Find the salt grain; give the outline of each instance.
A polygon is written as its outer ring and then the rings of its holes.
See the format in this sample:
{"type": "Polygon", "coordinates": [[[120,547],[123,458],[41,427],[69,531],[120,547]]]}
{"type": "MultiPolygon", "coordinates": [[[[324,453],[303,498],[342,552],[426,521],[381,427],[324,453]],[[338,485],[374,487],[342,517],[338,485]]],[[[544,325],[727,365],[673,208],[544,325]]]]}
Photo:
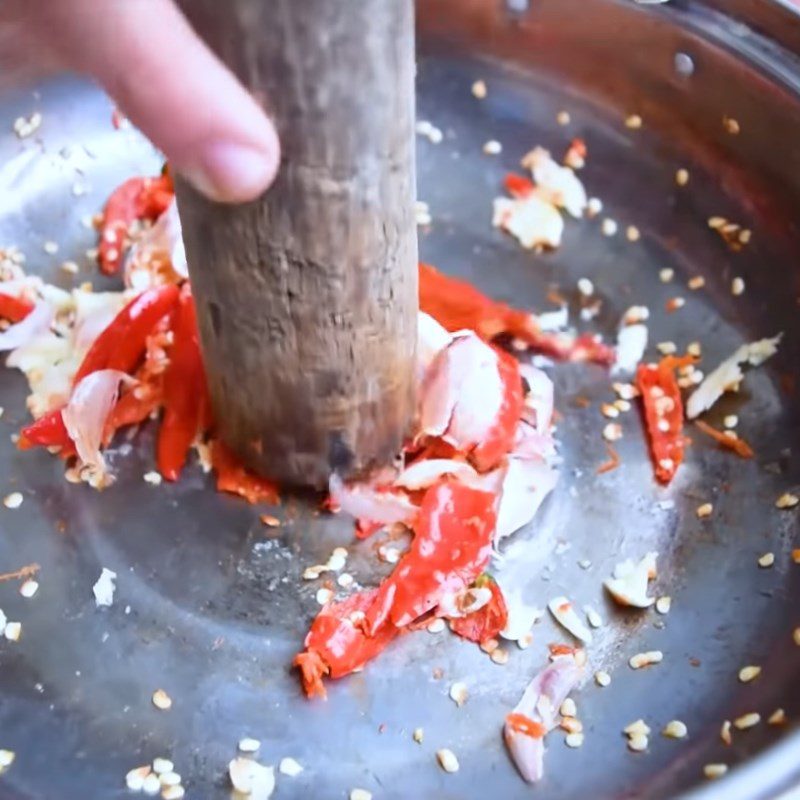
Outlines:
{"type": "Polygon", "coordinates": [[[591,297],[594,293],[594,286],[591,280],[585,277],[581,278],[577,281],[577,286],[579,293],[585,297],[591,297]]]}
{"type": "Polygon", "coordinates": [[[0,770],[8,768],[14,761],[16,756],[14,752],[6,749],[0,749],[0,770]]]}
{"type": "Polygon", "coordinates": [[[143,480],[147,483],[151,485],[157,486],[161,484],[163,479],[161,474],[156,471],[149,471],[143,475],[143,480]]]}
{"type": "Polygon", "coordinates": [[[639,241],[641,235],[639,229],[635,226],[631,225],[626,228],[626,236],[629,242],[634,242],[639,241]]]}
{"type": "Polygon", "coordinates": [[[557,113],[556,118],[557,123],[562,126],[566,126],[570,123],[571,119],[569,112],[562,110],[557,113]]]}
{"type": "Polygon", "coordinates": [[[600,670],[600,671],[595,672],[594,678],[597,685],[604,688],[610,685],[611,681],[611,677],[609,673],[605,671],[600,670]]]}
{"type": "Polygon", "coordinates": [[[19,590],[20,595],[28,599],[33,597],[37,592],[39,587],[39,583],[33,579],[29,579],[24,581],[19,590]]]}
{"type": "Polygon", "coordinates": [[[291,757],[285,757],[281,759],[278,769],[280,773],[289,777],[295,777],[302,773],[304,768],[302,766],[298,761],[291,757]]]}
{"type": "Polygon", "coordinates": [[[54,255],[58,252],[59,248],[58,244],[54,241],[48,240],[43,243],[43,250],[46,254],[50,255],[54,255]]]}
{"type": "Polygon", "coordinates": [[[670,268],[664,268],[659,271],[659,278],[662,283],[668,283],[672,281],[674,277],[674,270],[670,268]]]}
{"type": "Polygon", "coordinates": [[[355,788],[350,791],[349,796],[349,800],[372,800],[372,793],[365,789],[361,788],[355,788]]]}
{"type": "Polygon", "coordinates": [[[795,644],[795,645],[800,646],[800,627],[798,627],[793,630],[793,640],[795,644]]]}
{"type": "Polygon", "coordinates": [[[258,751],[261,745],[260,741],[249,737],[244,737],[238,743],[238,748],[240,752],[247,753],[254,753],[258,751]]]}
{"type": "Polygon", "coordinates": [[[690,290],[697,290],[703,288],[705,285],[705,278],[702,276],[695,276],[688,281],[687,285],[690,290]]]}
{"type": "Polygon", "coordinates": [[[495,140],[488,140],[483,146],[483,153],[487,155],[499,155],[502,151],[502,145],[499,141],[495,140]]]}
{"type": "Polygon", "coordinates": [[[676,184],[680,186],[684,186],[688,183],[689,179],[689,172],[684,168],[679,168],[675,174],[675,178],[676,184]]]}
{"type": "Polygon", "coordinates": [[[174,764],[171,760],[157,756],[152,763],[152,769],[158,775],[170,773],[174,771],[174,764]]]}
{"type": "Polygon", "coordinates": [[[660,614],[664,615],[668,614],[671,608],[671,596],[663,596],[658,598],[657,599],[655,605],[656,611],[660,614]]]}
{"type": "Polygon", "coordinates": [[[745,285],[744,280],[740,277],[734,277],[731,283],[731,293],[735,296],[739,296],[743,294],[745,290],[745,285]]]}
{"type": "Polygon", "coordinates": [[[179,785],[172,785],[174,786],[169,786],[163,789],[161,796],[163,800],[182,800],[185,796],[185,790],[183,786],[179,785]]]}
{"type": "Polygon", "coordinates": [[[15,119],[13,126],[14,133],[21,139],[26,138],[34,134],[41,126],[43,118],[41,112],[34,112],[28,117],[21,116],[15,119]]]}
{"type": "Polygon", "coordinates": [[[101,574],[93,586],[92,589],[95,600],[96,607],[109,607],[113,605],[116,588],[115,582],[117,578],[116,572],[106,568],[102,568],[101,574]]]}

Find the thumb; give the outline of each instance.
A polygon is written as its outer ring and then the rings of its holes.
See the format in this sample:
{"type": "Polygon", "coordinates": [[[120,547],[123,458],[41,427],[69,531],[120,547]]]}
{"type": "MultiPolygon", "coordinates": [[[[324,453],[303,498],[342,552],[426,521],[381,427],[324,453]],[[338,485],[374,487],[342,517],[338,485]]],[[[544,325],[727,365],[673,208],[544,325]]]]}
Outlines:
{"type": "Polygon", "coordinates": [[[56,48],[69,66],[89,74],[102,84],[129,117],[166,155],[172,167],[204,194],[221,202],[243,202],[256,198],[271,185],[279,166],[280,150],[275,128],[253,98],[194,32],[172,0],[137,0],[133,2],[104,2],[100,12],[96,0],[32,0],[38,7],[36,23],[50,46],[56,48]]]}

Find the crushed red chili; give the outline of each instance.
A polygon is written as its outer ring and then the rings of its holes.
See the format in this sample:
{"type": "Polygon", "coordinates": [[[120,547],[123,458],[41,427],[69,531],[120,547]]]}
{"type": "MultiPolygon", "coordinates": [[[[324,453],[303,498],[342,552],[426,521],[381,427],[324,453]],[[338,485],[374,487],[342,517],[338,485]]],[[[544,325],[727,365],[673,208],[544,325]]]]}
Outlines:
{"type": "Polygon", "coordinates": [[[639,366],[636,376],[636,385],[642,400],[651,455],[657,480],[666,485],[672,480],[684,458],[685,438],[683,433],[684,415],[683,403],[678,384],[674,374],[675,369],[686,364],[695,363],[691,356],[680,358],[669,356],[664,358],[657,364],[643,364],[639,366]]]}

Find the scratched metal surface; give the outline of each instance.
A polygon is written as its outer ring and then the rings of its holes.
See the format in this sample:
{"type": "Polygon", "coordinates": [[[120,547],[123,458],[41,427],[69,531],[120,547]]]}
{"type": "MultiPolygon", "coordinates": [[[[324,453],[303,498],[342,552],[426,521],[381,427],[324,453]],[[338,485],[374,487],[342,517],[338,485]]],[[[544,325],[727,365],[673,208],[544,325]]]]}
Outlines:
{"type": "MultiPolygon", "coordinates": [[[[601,797],[671,797],[700,783],[703,763],[721,761],[735,765],[766,752],[716,787],[727,796],[756,797],[796,768],[799,742],[766,725],[738,735],[729,749],[717,737],[721,721],[755,709],[765,717],[780,705],[791,719],[800,714],[800,651],[790,640],[800,604],[800,568],[791,564],[788,551],[799,545],[795,514],[773,510],[774,498],[800,481],[797,404],[781,389],[780,377],[798,362],[796,287],[800,239],[790,213],[781,237],[713,163],[704,163],[654,129],[635,135],[622,126],[620,110],[563,92],[550,80],[435,47],[421,59],[419,113],[446,132],[443,144],[419,143],[419,196],[430,204],[435,223],[420,236],[422,257],[519,306],[544,309],[551,284],[574,300],[576,279],[591,276],[604,303],[599,317],[586,327],[612,337],[620,313],[634,301],[650,304],[652,339],[704,343],[704,364],[712,365],[743,341],[785,330],[785,343],[773,363],[748,375],[743,393],[720,404],[709,420],[737,412],[741,431],[758,449],[754,462],[739,461],[696,436],[686,465],[668,490],[654,485],[637,414],[623,417],[622,468],[599,478],[594,468],[605,459],[598,403],[610,397],[608,375],[596,366],[555,366],[563,464],[561,482],[532,527],[510,544],[528,540],[532,598],[542,605],[559,593],[599,609],[608,623],[589,650],[589,675],[600,666],[613,674],[610,688],[598,689],[590,678],[575,694],[587,741],[581,750],[566,749],[559,731],[548,739],[547,776],[535,794],[553,800],[589,793],[601,797]],[[618,222],[640,227],[641,242],[601,236],[597,222],[568,220],[563,248],[543,257],[524,252],[490,226],[491,203],[504,173],[535,143],[560,151],[578,133],[589,142],[591,160],[581,176],[618,222]],[[601,583],[617,561],[658,549],[662,569],[654,591],[674,597],[671,614],[619,613],[602,594],[601,583]],[[646,755],[627,752],[621,729],[640,716],[657,732],[670,718],[685,720],[691,734],[680,743],[653,735],[646,755]],[[752,246],[734,257],[705,226],[712,213],[743,220],[754,230],[752,246]],[[625,664],[630,654],[652,648],[666,653],[663,665],[633,673],[625,664]],[[736,671],[747,662],[763,665],[764,675],[753,685],[739,685],[736,671]],[[490,85],[489,99],[478,105],[468,88],[478,76],[490,85]],[[727,290],[733,273],[746,277],[748,293],[734,299],[727,290]],[[691,191],[674,188],[675,166],[690,167],[691,191]],[[715,502],[714,518],[701,524],[693,512],[704,499],[715,502]],[[502,156],[486,158],[480,148],[491,137],[503,141],[502,156]],[[662,312],[666,299],[686,295],[686,307],[672,316],[662,312]],[[755,559],[769,549],[777,554],[774,569],[758,570],[755,559]],[[574,120],[569,130],[556,126],[555,113],[567,106],[574,120]],[[701,293],[684,289],[688,276],[706,277],[701,293]],[[675,269],[674,284],[659,283],[661,267],[675,269]],[[577,409],[572,398],[589,396],[592,408],[577,409]],[[657,510],[657,501],[674,499],[674,510],[657,510]]],[[[17,751],[17,761],[0,779],[0,799],[123,798],[126,771],[159,755],[172,757],[191,798],[227,798],[226,766],[242,736],[259,737],[263,764],[291,755],[306,767],[299,778],[279,776],[275,797],[341,798],[358,785],[383,798],[528,797],[532,792],[516,775],[501,743],[501,718],[546,659],[546,644],[567,637],[545,618],[526,652],[512,646],[507,666],[495,666],[475,647],[446,634],[417,633],[403,638],[364,672],[331,685],[328,703],[305,702],[289,664],[314,613],[316,585],[301,582],[302,567],[323,560],[338,543],[351,547],[349,570],[364,586],[378,581],[373,541],[353,546],[347,523],[312,513],[310,498],[289,499],[275,512],[286,522],[272,537],[258,521],[259,510],[217,493],[195,463],[177,486],[149,487],[141,478],[153,465],[153,431],[145,428],[112,459],[119,481],[103,494],[65,483],[60,462],[44,453],[18,453],[8,437],[25,421],[23,377],[5,370],[0,375],[0,494],[18,488],[26,498],[20,510],[0,509],[0,572],[34,561],[42,565],[39,594],[24,601],[13,583],[0,584],[0,608],[24,625],[19,643],[0,642],[0,747],[17,751]],[[91,589],[103,566],[119,573],[114,607],[96,610],[91,589]],[[435,764],[436,749],[452,748],[462,761],[459,773],[447,776],[435,764]],[[461,710],[446,695],[454,680],[466,681],[471,697],[461,710]],[[174,698],[170,712],[158,712],[149,700],[158,687],[174,698]],[[413,743],[411,731],[424,727],[424,744],[413,743]]],[[[17,244],[27,255],[29,269],[64,287],[86,280],[102,285],[84,252],[94,236],[82,223],[122,177],[159,167],[157,155],[137,134],[110,127],[110,101],[86,83],[66,78],[6,95],[0,104],[0,246],[17,244]],[[41,108],[45,122],[35,138],[21,142],[8,133],[14,117],[41,108]],[[72,279],[57,269],[65,257],[79,261],[82,272],[72,279]],[[48,238],[61,245],[55,257],[41,249],[48,238]],[[76,181],[89,192],[74,196],[76,181]]]]}

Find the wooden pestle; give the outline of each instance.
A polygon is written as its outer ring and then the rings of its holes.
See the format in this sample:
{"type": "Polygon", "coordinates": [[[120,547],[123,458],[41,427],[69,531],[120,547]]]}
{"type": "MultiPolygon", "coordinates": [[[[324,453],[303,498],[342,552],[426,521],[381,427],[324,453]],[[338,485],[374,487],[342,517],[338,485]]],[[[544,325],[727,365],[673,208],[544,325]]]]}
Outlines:
{"type": "Polygon", "coordinates": [[[215,418],[223,439],[256,471],[285,483],[323,487],[333,469],[347,476],[390,462],[399,449],[413,414],[415,399],[414,365],[418,301],[414,142],[414,41],[412,0],[182,0],[186,15],[211,47],[265,106],[278,127],[283,158],[275,185],[255,202],[234,207],[209,201],[179,179],[177,192],[215,418]]]}

